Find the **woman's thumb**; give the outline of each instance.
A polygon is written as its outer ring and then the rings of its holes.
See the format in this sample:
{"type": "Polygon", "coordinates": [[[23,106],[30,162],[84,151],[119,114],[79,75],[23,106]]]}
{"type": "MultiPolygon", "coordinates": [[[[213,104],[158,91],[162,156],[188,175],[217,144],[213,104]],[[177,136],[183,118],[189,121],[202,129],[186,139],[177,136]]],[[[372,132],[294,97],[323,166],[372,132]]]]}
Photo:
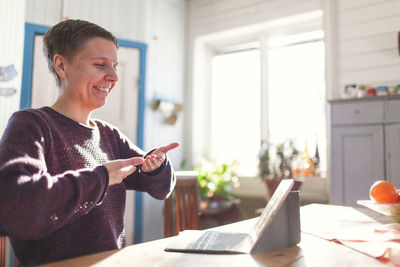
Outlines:
{"type": "Polygon", "coordinates": [[[132,158],[131,158],[123,160],[120,161],[120,170],[123,172],[133,173],[136,169],[136,165],[138,165],[144,162],[144,159],[141,157],[134,157],[132,158]]]}

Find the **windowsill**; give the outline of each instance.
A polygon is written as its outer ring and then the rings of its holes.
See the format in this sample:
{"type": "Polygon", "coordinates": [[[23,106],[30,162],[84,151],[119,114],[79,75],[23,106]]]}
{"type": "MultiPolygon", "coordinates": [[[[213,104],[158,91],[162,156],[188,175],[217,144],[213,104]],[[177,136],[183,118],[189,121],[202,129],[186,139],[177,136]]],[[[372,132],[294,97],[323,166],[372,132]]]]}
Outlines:
{"type": "MultiPolygon", "coordinates": [[[[302,202],[310,203],[314,202],[321,203],[328,203],[329,201],[328,179],[319,177],[306,177],[303,179],[303,183],[300,189],[300,194],[302,202]]],[[[258,197],[267,198],[268,194],[266,185],[264,181],[257,177],[239,177],[239,187],[234,189],[234,195],[238,197],[258,197]]]]}
{"type": "Polygon", "coordinates": [[[250,197],[267,198],[268,195],[267,188],[264,181],[263,181],[258,177],[239,177],[239,186],[238,188],[234,188],[233,192],[235,196],[240,197],[250,197]]]}
{"type": "Polygon", "coordinates": [[[309,202],[328,203],[329,201],[328,179],[327,178],[315,177],[310,177],[308,178],[304,178],[304,180],[302,186],[300,190],[301,200],[305,202],[309,202]]]}

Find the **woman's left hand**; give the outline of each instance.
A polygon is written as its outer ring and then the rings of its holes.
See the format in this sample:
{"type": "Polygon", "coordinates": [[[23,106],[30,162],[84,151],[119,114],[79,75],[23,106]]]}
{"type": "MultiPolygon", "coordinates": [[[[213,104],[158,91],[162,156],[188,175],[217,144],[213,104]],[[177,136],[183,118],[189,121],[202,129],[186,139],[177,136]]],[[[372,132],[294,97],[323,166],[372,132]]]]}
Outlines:
{"type": "Polygon", "coordinates": [[[179,146],[179,142],[173,142],[166,146],[161,147],[154,150],[151,154],[146,156],[144,162],[142,163],[141,170],[145,172],[150,172],[160,167],[161,165],[164,161],[166,157],[166,153],[171,150],[174,149],[179,146]]]}

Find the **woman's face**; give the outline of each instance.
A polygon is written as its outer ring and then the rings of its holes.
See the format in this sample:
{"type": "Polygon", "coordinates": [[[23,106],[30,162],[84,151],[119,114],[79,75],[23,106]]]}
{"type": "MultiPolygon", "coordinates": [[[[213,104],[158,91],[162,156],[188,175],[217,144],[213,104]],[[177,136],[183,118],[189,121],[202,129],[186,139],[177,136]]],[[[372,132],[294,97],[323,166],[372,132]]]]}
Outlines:
{"type": "Polygon", "coordinates": [[[117,63],[117,48],[113,42],[103,38],[95,37],[85,42],[80,49],[71,58],[64,61],[65,75],[62,86],[64,90],[64,94],[69,101],[73,101],[74,106],[87,111],[92,111],[103,106],[106,102],[107,96],[114,86],[118,79],[116,71],[117,63]]]}

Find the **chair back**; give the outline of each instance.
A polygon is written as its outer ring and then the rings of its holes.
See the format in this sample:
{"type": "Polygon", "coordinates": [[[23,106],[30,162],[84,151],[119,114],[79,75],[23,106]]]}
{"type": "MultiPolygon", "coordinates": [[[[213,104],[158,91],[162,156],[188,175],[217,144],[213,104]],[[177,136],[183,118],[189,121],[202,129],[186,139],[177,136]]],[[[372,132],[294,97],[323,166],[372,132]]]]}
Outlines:
{"type": "Polygon", "coordinates": [[[4,236],[0,236],[0,267],[5,267],[6,265],[6,237],[4,236]]]}
{"type": "Polygon", "coordinates": [[[197,172],[176,172],[176,184],[174,192],[165,200],[164,215],[164,237],[168,237],[176,235],[181,231],[190,229],[195,230],[199,229],[199,211],[198,188],[197,172]]]}
{"type": "MultiPolygon", "coordinates": [[[[7,261],[7,237],[5,236],[0,236],[0,267],[6,267],[7,261]]],[[[13,266],[16,267],[20,264],[19,263],[18,259],[14,256],[13,261],[13,266]]],[[[9,249],[11,250],[12,248],[10,247],[9,249]]],[[[10,262],[12,263],[11,259],[10,262]]]]}

